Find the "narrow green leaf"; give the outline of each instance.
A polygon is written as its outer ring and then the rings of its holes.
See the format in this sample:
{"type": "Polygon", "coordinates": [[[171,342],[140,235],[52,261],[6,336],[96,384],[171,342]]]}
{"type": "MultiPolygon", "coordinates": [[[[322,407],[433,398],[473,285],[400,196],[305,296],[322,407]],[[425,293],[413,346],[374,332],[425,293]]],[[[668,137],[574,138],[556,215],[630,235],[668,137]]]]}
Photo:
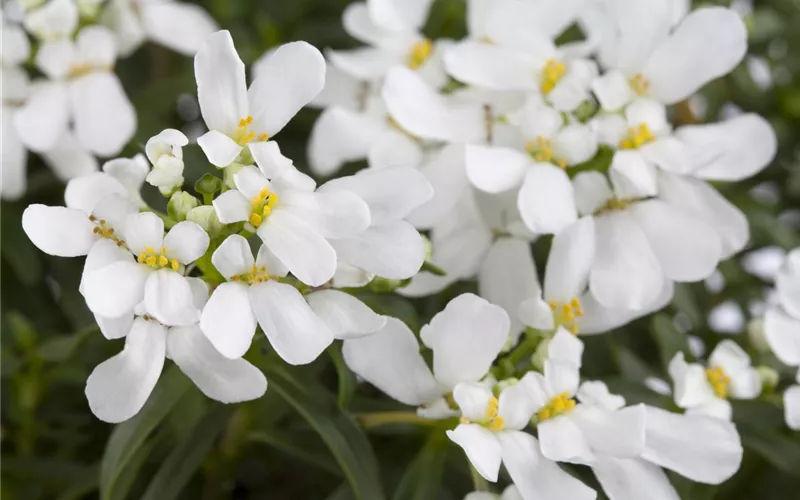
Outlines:
{"type": "Polygon", "coordinates": [[[1,238],[3,242],[0,252],[4,260],[10,265],[20,282],[28,286],[32,286],[40,282],[42,273],[42,263],[40,257],[41,253],[30,241],[22,228],[22,207],[16,204],[4,204],[0,216],[1,238]]]}
{"type": "Polygon", "coordinates": [[[338,404],[340,409],[345,410],[348,408],[354,396],[357,384],[356,377],[347,366],[343,358],[341,351],[341,344],[335,342],[327,350],[333,361],[338,377],[338,404]]]}
{"type": "Polygon", "coordinates": [[[117,426],[112,432],[107,444],[101,464],[100,475],[100,497],[104,500],[110,499],[116,483],[119,479],[122,472],[133,458],[138,449],[144,444],[148,436],[167,415],[178,402],[190,386],[189,380],[180,371],[176,366],[171,366],[162,375],[161,379],[142,410],[133,418],[117,426]]]}
{"type": "Polygon", "coordinates": [[[737,426],[745,448],[751,450],[759,455],[778,469],[793,476],[800,476],[800,444],[789,435],[783,434],[777,430],[766,429],[760,426],[739,423],[737,426]]]}
{"type": "Polygon", "coordinates": [[[174,449],[159,468],[141,499],[144,500],[169,500],[178,498],[181,492],[201,465],[211,449],[216,439],[223,431],[235,407],[228,405],[214,405],[174,449]]]}
{"type": "Polygon", "coordinates": [[[651,332],[654,339],[659,347],[659,352],[662,364],[666,368],[676,353],[680,352],[689,353],[688,343],[686,334],[678,330],[669,315],[661,313],[654,316],[651,322],[651,332]]]}
{"type": "Polygon", "coordinates": [[[293,372],[297,370],[270,363],[265,369],[271,388],[280,394],[308,423],[320,436],[330,450],[352,488],[355,498],[362,500],[382,500],[386,498],[382,489],[376,457],[366,436],[351,416],[340,411],[333,396],[325,391],[316,389],[299,381],[293,372]]]}
{"type": "MultiPolygon", "coordinates": [[[[325,471],[338,476],[343,475],[337,464],[332,458],[329,451],[318,444],[319,439],[316,439],[319,450],[314,449],[314,445],[306,442],[305,436],[283,430],[279,430],[270,427],[251,434],[247,437],[250,441],[264,444],[281,451],[295,458],[317,467],[325,471]]],[[[316,438],[315,434],[310,435],[316,438]]]]}
{"type": "Polygon", "coordinates": [[[135,451],[131,456],[125,467],[121,470],[112,487],[105,498],[109,500],[126,500],[145,461],[155,447],[159,439],[155,439],[146,442],[135,451]]]}
{"type": "Polygon", "coordinates": [[[392,500],[422,500],[438,498],[441,487],[444,470],[446,464],[449,447],[445,432],[441,429],[435,429],[431,434],[427,442],[403,476],[394,493],[392,500]]]}
{"type": "Polygon", "coordinates": [[[98,489],[99,463],[89,467],[82,473],[77,475],[68,487],[58,495],[57,500],[78,500],[95,491],[98,489]]]}
{"type": "Polygon", "coordinates": [[[97,332],[97,326],[81,330],[69,335],[62,335],[49,339],[38,346],[38,355],[43,359],[50,362],[63,362],[72,356],[72,355],[89,335],[97,332]]]}

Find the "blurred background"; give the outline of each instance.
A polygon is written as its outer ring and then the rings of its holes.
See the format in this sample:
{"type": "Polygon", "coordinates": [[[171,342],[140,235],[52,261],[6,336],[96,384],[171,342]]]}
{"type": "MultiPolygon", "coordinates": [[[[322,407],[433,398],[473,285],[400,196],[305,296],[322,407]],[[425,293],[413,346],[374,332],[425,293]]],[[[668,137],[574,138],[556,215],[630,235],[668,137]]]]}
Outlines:
{"type": "MultiPolygon", "coordinates": [[[[117,427],[98,421],[90,412],[83,393],[85,380],[95,365],[119,351],[123,341],[106,341],[100,334],[78,291],[82,260],[51,257],[37,250],[22,232],[20,218],[28,203],[63,204],[63,186],[34,154],[29,159],[29,192],[20,202],[2,203],[0,229],[2,425],[1,490],[2,499],[246,499],[462,499],[472,485],[462,452],[448,443],[442,431],[416,426],[381,427],[363,432],[348,413],[399,409],[371,387],[358,388],[335,348],[308,367],[292,368],[273,360],[266,347],[252,350],[247,357],[266,371],[270,386],[264,399],[230,407],[208,400],[175,368],[167,369],[141,415],[117,427]]],[[[737,257],[721,264],[718,273],[704,283],[679,285],[670,307],[607,335],[587,339],[584,376],[603,380],[629,400],[668,406],[670,400],[652,390],[666,375],[665,365],[678,349],[707,350],[727,335],[748,335],[748,323],[762,314],[774,274],[785,251],[800,245],[800,0],[761,0],[732,2],[745,18],[750,34],[750,54],[732,74],[707,86],[699,95],[675,110],[675,123],[715,121],[743,110],[761,113],[775,126],[781,146],[774,164],[750,180],[716,186],[748,215],[752,234],[750,246],[737,257]]],[[[757,401],[738,403],[734,411],[746,451],[741,471],[722,486],[698,485],[674,476],[682,498],[694,500],[800,499],[800,435],[785,430],[781,408],[771,402],[780,398],[780,389],[757,401]]],[[[306,40],[321,49],[357,46],[341,28],[340,15],[348,0],[207,0],[199,2],[224,29],[230,30],[240,55],[248,66],[270,48],[287,41],[306,40]]],[[[166,127],[179,128],[192,137],[202,132],[191,59],[148,43],[129,58],[118,61],[116,70],[137,110],[139,124],[136,137],[121,156],[142,153],[146,140],[166,127]]],[[[475,283],[460,283],[434,298],[413,301],[375,290],[362,293],[361,298],[381,313],[397,316],[417,330],[454,295],[475,289],[475,283]]],[[[429,37],[461,38],[466,30],[464,0],[436,0],[425,31],[429,37]]],[[[317,111],[303,110],[278,137],[284,153],[306,172],[305,147],[317,111]]],[[[198,147],[185,148],[187,186],[191,186],[208,167],[198,147]]],[[[781,366],[751,343],[754,364],[781,366]]],[[[534,249],[538,265],[544,264],[550,240],[538,240],[534,249]]],[[[145,184],[145,196],[152,205],[163,208],[166,204],[155,189],[145,184]]],[[[595,484],[586,470],[575,470],[588,484],[595,484]]],[[[351,164],[343,172],[353,172],[364,165],[351,164]]],[[[731,2],[695,2],[698,6],[731,2]]]]}

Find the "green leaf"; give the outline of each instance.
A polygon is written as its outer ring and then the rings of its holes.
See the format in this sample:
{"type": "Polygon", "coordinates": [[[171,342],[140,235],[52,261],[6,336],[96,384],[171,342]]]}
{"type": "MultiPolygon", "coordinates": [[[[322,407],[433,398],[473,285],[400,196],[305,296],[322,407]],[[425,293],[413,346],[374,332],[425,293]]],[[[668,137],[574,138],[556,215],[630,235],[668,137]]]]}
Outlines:
{"type": "Polygon", "coordinates": [[[426,271],[437,276],[441,276],[443,277],[447,275],[446,271],[439,267],[428,261],[425,261],[422,266],[420,271],[426,271]]]}
{"type": "Polygon", "coordinates": [[[438,428],[431,432],[429,439],[425,445],[409,467],[395,490],[392,500],[422,500],[438,498],[449,448],[449,442],[443,429],[438,428]]]}
{"type": "Polygon", "coordinates": [[[120,473],[117,477],[111,489],[104,498],[111,500],[126,500],[145,461],[155,447],[159,439],[154,439],[144,443],[132,454],[124,469],[120,473]]]}
{"type": "Polygon", "coordinates": [[[96,464],[87,468],[85,472],[79,474],[65,490],[58,495],[57,500],[79,500],[98,488],[99,464],[96,464]]]}
{"type": "Polygon", "coordinates": [[[20,282],[28,286],[32,286],[40,282],[42,278],[42,265],[39,251],[30,241],[22,228],[22,208],[15,204],[8,204],[4,203],[0,212],[0,233],[3,244],[0,248],[3,257],[13,269],[20,282]]]}
{"type": "Polygon", "coordinates": [[[175,366],[171,366],[164,374],[142,410],[131,419],[117,426],[111,433],[102,459],[100,473],[100,499],[109,500],[116,484],[123,472],[133,459],[135,454],[143,445],[150,434],[175,406],[191,385],[187,377],[175,366]]]}
{"type": "Polygon", "coordinates": [[[254,442],[261,443],[281,451],[293,457],[334,475],[341,476],[342,472],[326,448],[315,450],[314,445],[320,441],[315,434],[311,434],[315,439],[316,443],[307,442],[306,436],[297,433],[271,427],[249,434],[248,439],[254,442]]]}
{"type": "Polygon", "coordinates": [[[338,377],[338,405],[340,409],[345,410],[348,408],[354,396],[357,384],[356,378],[344,361],[341,351],[341,344],[335,342],[327,350],[333,361],[338,377]]]}
{"type": "Polygon", "coordinates": [[[296,410],[321,437],[330,450],[352,488],[355,498],[361,500],[382,500],[386,498],[382,489],[376,457],[365,434],[352,417],[340,411],[333,396],[323,390],[318,390],[307,384],[300,382],[293,372],[297,369],[287,368],[274,363],[264,367],[271,389],[277,392],[296,410]]]}
{"type": "Polygon", "coordinates": [[[678,330],[669,315],[661,313],[653,317],[651,324],[651,332],[654,339],[658,345],[662,366],[666,368],[676,353],[681,352],[690,353],[686,334],[678,330]]]}
{"type": "Polygon", "coordinates": [[[61,335],[57,337],[49,339],[41,344],[38,348],[38,355],[43,359],[50,362],[63,362],[72,356],[87,336],[93,333],[97,333],[97,327],[84,329],[69,335],[61,335]]]}
{"type": "Polygon", "coordinates": [[[206,173],[195,183],[194,188],[196,192],[202,195],[212,195],[222,188],[222,180],[219,178],[209,173],[206,173]]]}
{"type": "Polygon", "coordinates": [[[796,439],[792,439],[791,434],[786,434],[759,426],[739,423],[737,426],[745,448],[751,450],[759,455],[778,469],[790,475],[800,476],[800,444],[796,439]]]}
{"type": "Polygon", "coordinates": [[[225,428],[230,416],[234,412],[234,407],[229,405],[214,405],[174,449],[165,460],[153,478],[143,496],[141,500],[169,500],[178,498],[181,492],[205,459],[217,438],[225,428]]]}

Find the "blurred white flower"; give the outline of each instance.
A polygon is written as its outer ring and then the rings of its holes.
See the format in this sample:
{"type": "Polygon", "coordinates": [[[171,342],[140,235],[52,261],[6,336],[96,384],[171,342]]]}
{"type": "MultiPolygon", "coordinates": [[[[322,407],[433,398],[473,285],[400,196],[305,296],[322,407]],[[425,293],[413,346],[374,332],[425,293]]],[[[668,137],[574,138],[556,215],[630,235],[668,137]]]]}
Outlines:
{"type": "Polygon", "coordinates": [[[773,353],[785,364],[795,367],[800,366],[800,249],[795,249],[788,253],[781,269],[776,276],[775,281],[778,303],[772,306],[766,311],[764,319],[764,335],[773,353]]]}
{"type": "Polygon", "coordinates": [[[0,112],[2,121],[2,157],[0,165],[1,180],[0,185],[0,198],[8,200],[19,199],[25,192],[27,183],[26,176],[27,151],[13,125],[16,112],[24,104],[29,92],[29,77],[21,66],[30,56],[30,44],[24,31],[18,26],[9,24],[3,18],[1,27],[2,49],[0,57],[2,84],[2,108],[0,112]]]}

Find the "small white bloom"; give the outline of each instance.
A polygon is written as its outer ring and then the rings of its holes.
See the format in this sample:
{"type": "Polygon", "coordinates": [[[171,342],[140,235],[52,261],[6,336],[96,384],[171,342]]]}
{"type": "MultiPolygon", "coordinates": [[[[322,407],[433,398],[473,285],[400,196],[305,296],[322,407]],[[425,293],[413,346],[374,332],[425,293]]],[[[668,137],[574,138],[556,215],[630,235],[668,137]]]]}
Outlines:
{"type": "Polygon", "coordinates": [[[676,404],[680,407],[686,409],[688,414],[703,414],[731,420],[731,408],[728,398],[745,399],[753,399],[761,393],[761,380],[757,372],[751,365],[749,356],[732,340],[724,340],[711,353],[707,367],[697,364],[686,363],[682,352],[677,353],[670,363],[669,372],[675,385],[674,396],[676,404]]]}
{"type": "Polygon", "coordinates": [[[764,319],[764,335],[773,353],[784,363],[790,366],[800,366],[800,249],[795,249],[788,254],[781,269],[775,279],[778,303],[767,310],[764,319]]]}
{"type": "Polygon", "coordinates": [[[195,72],[198,88],[198,98],[203,118],[210,131],[198,138],[198,143],[212,164],[218,167],[224,167],[232,163],[248,144],[257,144],[267,141],[281,130],[295,114],[322,90],[325,79],[325,62],[318,50],[305,42],[293,42],[279,47],[263,66],[263,73],[252,82],[249,90],[246,85],[245,68],[237,53],[229,32],[224,30],[210,35],[195,56],[195,72]]]}
{"type": "Polygon", "coordinates": [[[141,197],[141,189],[143,185],[150,168],[146,159],[145,155],[138,154],[131,158],[116,158],[103,163],[102,170],[116,179],[127,189],[129,198],[141,208],[148,207],[141,197]]]}
{"type": "Polygon", "coordinates": [[[145,146],[146,156],[153,166],[146,178],[148,183],[159,188],[162,194],[167,195],[182,186],[184,181],[183,174],[184,167],[182,147],[188,145],[188,138],[180,131],[173,129],[167,129],[149,139],[145,146]]]}
{"type": "Polygon", "coordinates": [[[24,23],[26,30],[43,42],[59,40],[71,37],[78,26],[79,20],[79,12],[76,3],[72,0],[51,0],[42,6],[26,12],[24,23]]]}
{"type": "MultiPolygon", "coordinates": [[[[243,359],[228,359],[219,354],[204,336],[196,324],[169,328],[145,313],[134,318],[131,312],[129,327],[121,333],[125,338],[125,347],[121,352],[98,365],[87,379],[85,393],[92,412],[103,421],[114,423],[125,421],[138,413],[147,401],[159,378],[166,358],[171,359],[197,386],[206,396],[224,403],[235,403],[259,398],[266,392],[267,382],[262,372],[243,359]]],[[[199,279],[189,277],[186,281],[191,290],[192,303],[187,305],[196,311],[202,309],[208,297],[208,286],[199,279]]]]}

